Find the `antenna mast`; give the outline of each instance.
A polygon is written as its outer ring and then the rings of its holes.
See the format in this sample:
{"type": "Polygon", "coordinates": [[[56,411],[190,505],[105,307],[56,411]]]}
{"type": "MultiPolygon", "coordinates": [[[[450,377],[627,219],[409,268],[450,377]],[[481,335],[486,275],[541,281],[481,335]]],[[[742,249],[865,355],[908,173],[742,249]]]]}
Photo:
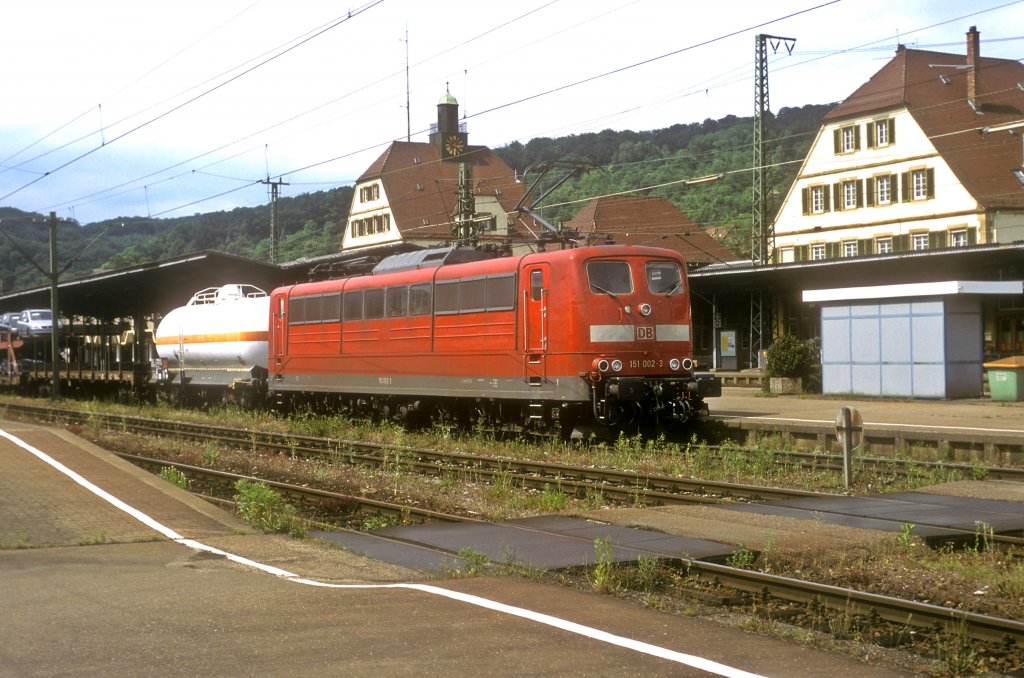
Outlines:
{"type": "Polygon", "coordinates": [[[409,46],[408,29],[406,26],[405,37],[406,59],[405,63],[406,79],[406,99],[407,121],[407,142],[411,141],[411,119],[410,96],[409,54],[409,46]]]}

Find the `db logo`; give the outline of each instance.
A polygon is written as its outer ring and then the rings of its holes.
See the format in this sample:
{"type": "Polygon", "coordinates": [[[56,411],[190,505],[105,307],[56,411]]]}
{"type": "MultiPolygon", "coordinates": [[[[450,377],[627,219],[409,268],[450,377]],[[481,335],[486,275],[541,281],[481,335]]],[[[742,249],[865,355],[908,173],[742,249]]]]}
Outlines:
{"type": "Polygon", "coordinates": [[[636,326],[636,339],[640,341],[649,340],[655,340],[655,328],[650,326],[636,326]]]}

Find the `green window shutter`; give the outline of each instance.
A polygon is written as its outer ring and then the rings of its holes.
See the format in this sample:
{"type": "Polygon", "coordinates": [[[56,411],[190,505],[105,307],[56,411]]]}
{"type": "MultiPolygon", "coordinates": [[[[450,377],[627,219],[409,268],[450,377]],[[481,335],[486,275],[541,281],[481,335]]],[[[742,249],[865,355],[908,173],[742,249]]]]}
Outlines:
{"type": "Polygon", "coordinates": [[[832,184],[833,203],[835,211],[839,211],[843,208],[842,193],[841,183],[832,184]]]}
{"type": "Polygon", "coordinates": [[[866,239],[859,239],[858,244],[857,251],[859,256],[869,255],[873,253],[873,241],[870,237],[866,239]]]}
{"type": "Polygon", "coordinates": [[[854,128],[854,150],[859,151],[861,147],[860,125],[856,125],[854,128]]]}
{"type": "Polygon", "coordinates": [[[824,206],[823,211],[827,212],[831,212],[831,193],[827,185],[822,187],[823,199],[824,206]]]}
{"type": "Polygon", "coordinates": [[[866,147],[870,149],[871,148],[875,147],[875,127],[876,123],[872,122],[868,122],[865,127],[866,137],[866,147]]]}
{"type": "Polygon", "coordinates": [[[840,154],[842,149],[841,140],[841,130],[837,128],[833,130],[834,154],[840,154]]]}
{"type": "Polygon", "coordinates": [[[893,251],[908,251],[910,248],[910,238],[909,234],[904,234],[893,237],[893,251]]]}
{"type": "Polygon", "coordinates": [[[802,209],[802,214],[806,215],[810,214],[810,189],[808,188],[801,189],[802,209]]]}
{"type": "Polygon", "coordinates": [[[946,231],[931,231],[929,234],[929,249],[941,249],[947,247],[947,235],[946,231]]]}
{"type": "Polygon", "coordinates": [[[934,172],[934,168],[930,168],[926,170],[927,196],[929,199],[933,199],[935,197],[934,172]]]}
{"type": "Polygon", "coordinates": [[[865,179],[865,198],[866,206],[871,207],[875,205],[875,178],[873,177],[865,179]]]}
{"type": "Polygon", "coordinates": [[[890,145],[894,144],[896,140],[895,135],[895,118],[889,118],[886,122],[888,126],[888,139],[890,145]]]}
{"type": "Polygon", "coordinates": [[[809,259],[809,245],[802,245],[794,247],[794,261],[805,261],[809,259]]]}
{"type": "Polygon", "coordinates": [[[826,259],[832,259],[839,258],[842,252],[841,248],[842,246],[840,242],[827,242],[825,245],[825,253],[826,259]]]}
{"type": "Polygon", "coordinates": [[[978,244],[978,231],[977,227],[970,227],[967,231],[967,240],[969,246],[978,244]]]}
{"type": "Polygon", "coordinates": [[[860,208],[864,207],[864,183],[859,180],[856,183],[856,206],[860,208]]]}
{"type": "Polygon", "coordinates": [[[901,174],[901,189],[900,202],[905,202],[909,200],[910,176],[910,172],[905,172],[901,174]]]}

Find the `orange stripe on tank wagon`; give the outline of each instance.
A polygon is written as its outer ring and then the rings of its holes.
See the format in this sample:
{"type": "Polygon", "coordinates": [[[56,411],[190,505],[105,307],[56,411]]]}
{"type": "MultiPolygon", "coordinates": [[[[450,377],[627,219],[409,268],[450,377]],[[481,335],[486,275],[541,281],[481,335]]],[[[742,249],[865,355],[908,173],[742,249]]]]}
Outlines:
{"type": "Polygon", "coordinates": [[[181,338],[177,336],[169,336],[157,337],[155,341],[156,345],[176,345],[180,343],[190,344],[240,342],[247,342],[268,341],[269,332],[265,331],[252,331],[250,332],[242,332],[187,335],[181,338]]]}

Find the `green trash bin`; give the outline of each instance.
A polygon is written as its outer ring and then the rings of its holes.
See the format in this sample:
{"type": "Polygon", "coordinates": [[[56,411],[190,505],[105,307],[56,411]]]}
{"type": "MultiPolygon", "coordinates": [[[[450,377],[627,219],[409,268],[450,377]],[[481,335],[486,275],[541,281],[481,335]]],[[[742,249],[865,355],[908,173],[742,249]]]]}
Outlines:
{"type": "Polygon", "coordinates": [[[1024,356],[1014,356],[989,362],[982,364],[988,371],[989,390],[992,400],[1009,401],[1020,401],[1024,399],[1024,356]]]}

